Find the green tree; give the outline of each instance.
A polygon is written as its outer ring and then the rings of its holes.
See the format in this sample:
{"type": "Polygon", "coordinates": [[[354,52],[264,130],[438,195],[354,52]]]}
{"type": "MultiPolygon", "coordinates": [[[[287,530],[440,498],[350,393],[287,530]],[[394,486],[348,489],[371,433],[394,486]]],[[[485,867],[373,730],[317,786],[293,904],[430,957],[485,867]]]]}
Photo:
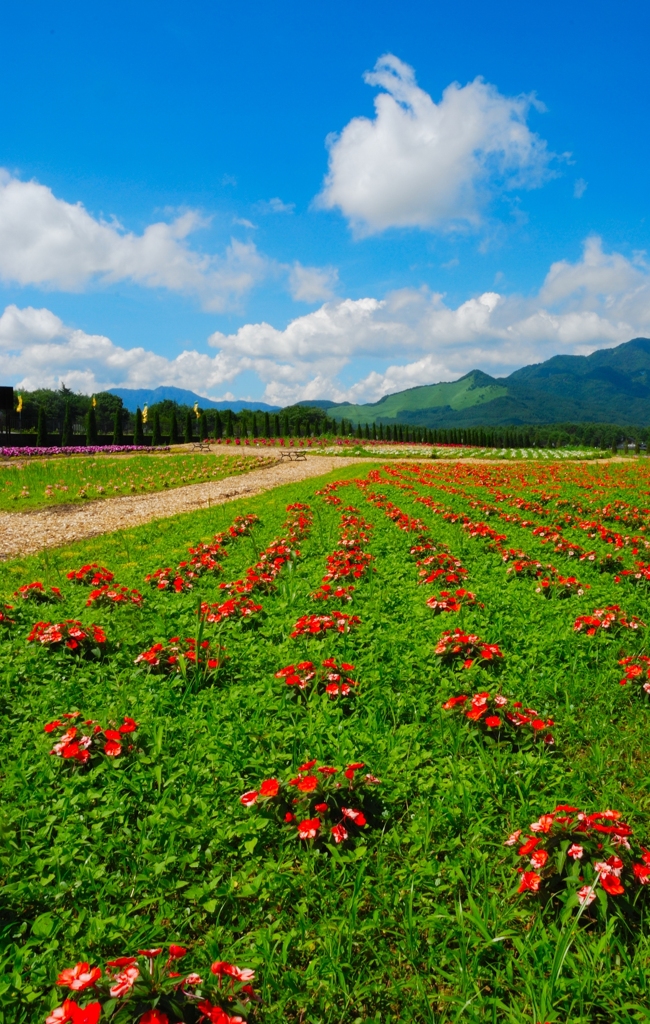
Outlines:
{"type": "Polygon", "coordinates": [[[223,429],[222,422],[219,411],[217,409],[215,416],[215,439],[222,439],[223,429]]]}
{"type": "Polygon", "coordinates": [[[71,409],[70,401],[66,401],[65,406],[64,417],[62,430],[61,443],[63,447],[72,447],[73,439],[71,409]]]}
{"type": "Polygon", "coordinates": [[[264,437],[267,439],[271,437],[271,431],[270,416],[267,410],[264,414],[264,437]]]}
{"type": "Polygon", "coordinates": [[[291,435],[289,419],[288,414],[285,413],[284,418],[284,432],[283,436],[289,438],[291,435]]]}
{"type": "Polygon", "coordinates": [[[274,429],[275,437],[279,438],[281,435],[280,416],[276,413],[274,419],[275,427],[275,431],[274,429]]]}
{"type": "Polygon", "coordinates": [[[144,445],[144,435],[142,413],[139,407],[136,409],[133,441],[134,445],[144,445]]]}
{"type": "Polygon", "coordinates": [[[44,405],[39,405],[38,412],[37,439],[37,447],[48,447],[48,438],[47,423],[44,405]]]}
{"type": "Polygon", "coordinates": [[[180,438],[176,411],[174,408],[171,413],[170,430],[170,444],[174,445],[180,443],[180,438]]]}
{"type": "Polygon", "coordinates": [[[193,416],[192,412],[188,409],[186,413],[185,429],[184,438],[184,443],[190,443],[194,440],[193,431],[193,416]]]}
{"type": "Polygon", "coordinates": [[[86,444],[90,446],[97,445],[98,441],[97,421],[96,417],[95,408],[91,400],[86,417],[86,444]]]}
{"type": "Polygon", "coordinates": [[[113,445],[122,445],[124,441],[123,432],[122,409],[118,407],[116,407],[114,415],[113,434],[113,445]]]}
{"type": "Polygon", "coordinates": [[[159,411],[156,409],[153,414],[152,435],[152,445],[157,446],[161,444],[161,428],[159,411]]]}
{"type": "Polygon", "coordinates": [[[234,426],[232,410],[228,408],[227,412],[226,423],[226,434],[228,438],[232,438],[234,435],[234,426]]]}

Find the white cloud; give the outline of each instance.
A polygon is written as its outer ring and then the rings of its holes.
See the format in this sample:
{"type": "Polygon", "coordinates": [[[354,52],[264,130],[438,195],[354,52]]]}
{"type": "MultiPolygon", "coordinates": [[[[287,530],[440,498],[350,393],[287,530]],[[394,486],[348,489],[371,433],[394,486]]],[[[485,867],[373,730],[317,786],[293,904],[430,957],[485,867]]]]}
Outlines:
{"type": "Polygon", "coordinates": [[[574,187],[573,192],[574,198],[579,199],[583,196],[588,186],[588,182],[582,178],[578,178],[574,183],[574,187]]]}
{"type": "Polygon", "coordinates": [[[389,53],[378,60],[374,71],[365,75],[366,82],[383,90],[375,99],[375,120],[357,116],[339,133],[328,138],[329,168],[317,206],[340,209],[358,235],[367,235],[393,227],[446,228],[479,224],[490,198],[506,190],[540,187],[549,177],[550,154],[544,141],[529,129],[526,122],[531,106],[543,109],[533,96],[504,97],[495,87],[478,78],[462,87],[454,82],[445,89],[438,105],[417,85],[413,69],[389,53]]]}
{"type": "Polygon", "coordinates": [[[183,213],[170,222],[151,223],[140,236],[127,231],[115,220],[107,221],[94,218],[81,203],[72,204],[56,197],[49,188],[34,181],[24,182],[0,169],[0,278],[6,282],[70,291],[80,291],[93,280],[109,283],[125,280],[147,287],[197,295],[206,310],[221,311],[231,305],[268,274],[270,263],[253,245],[232,239],[222,256],[198,253],[189,247],[188,236],[207,224],[195,210],[183,213]]]}
{"type": "Polygon", "coordinates": [[[498,376],[526,364],[541,361],[557,353],[586,354],[598,348],[615,345],[639,335],[650,336],[650,269],[640,253],[630,260],[618,253],[605,253],[599,238],[588,238],[579,261],[557,261],[551,267],[537,295],[525,298],[493,291],[474,296],[454,308],[442,296],[423,289],[403,289],[383,297],[334,300],[278,329],[267,323],[246,324],[230,336],[215,332],[208,340],[215,354],[188,350],[171,360],[142,348],[124,349],[109,339],[69,328],[50,310],[9,306],[0,318],[0,377],[25,387],[65,384],[88,392],[112,386],[137,387],[173,384],[205,394],[236,393],[239,374],[255,374],[264,390],[264,400],[276,404],[314,398],[371,402],[392,391],[441,380],[452,380],[476,367],[498,376]],[[342,384],[342,375],[353,383],[342,384]]]}
{"type": "Polygon", "coordinates": [[[295,208],[295,203],[286,204],[278,197],[274,197],[267,201],[260,201],[256,203],[256,207],[261,213],[268,214],[290,214],[294,212],[295,208]]]}
{"type": "Polygon", "coordinates": [[[332,298],[338,279],[338,270],[333,267],[320,268],[303,266],[297,260],[291,268],[289,276],[289,284],[291,296],[294,300],[309,303],[321,302],[332,298]]]}

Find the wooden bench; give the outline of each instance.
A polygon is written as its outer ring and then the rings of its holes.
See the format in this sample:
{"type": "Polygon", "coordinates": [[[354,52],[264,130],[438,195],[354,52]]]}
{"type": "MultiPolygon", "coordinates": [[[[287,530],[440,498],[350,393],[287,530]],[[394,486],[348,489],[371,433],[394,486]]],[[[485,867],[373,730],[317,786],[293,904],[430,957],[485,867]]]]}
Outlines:
{"type": "Polygon", "coordinates": [[[208,441],[197,441],[192,444],[192,451],[198,450],[203,451],[211,451],[211,447],[208,441]]]}
{"type": "Polygon", "coordinates": [[[286,460],[291,461],[306,461],[307,454],[306,450],[282,449],[280,451],[280,460],[282,461],[286,460]]]}

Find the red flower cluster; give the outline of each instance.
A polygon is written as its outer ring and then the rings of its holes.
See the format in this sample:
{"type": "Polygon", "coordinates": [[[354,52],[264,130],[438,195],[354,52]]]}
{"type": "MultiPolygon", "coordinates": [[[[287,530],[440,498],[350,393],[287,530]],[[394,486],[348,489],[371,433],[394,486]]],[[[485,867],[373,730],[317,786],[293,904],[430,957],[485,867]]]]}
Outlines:
{"type": "Polygon", "coordinates": [[[275,580],[287,563],[300,557],[300,553],[294,545],[299,540],[305,537],[311,528],[313,519],[309,506],[298,502],[287,506],[287,512],[292,513],[283,524],[289,538],[282,537],[273,540],[261,554],[257,563],[246,571],[243,579],[220,584],[220,589],[242,595],[251,593],[254,589],[269,592],[275,589],[275,580]]]}
{"type": "Polygon", "coordinates": [[[28,642],[37,642],[44,646],[53,648],[64,647],[77,653],[88,653],[96,649],[98,645],[106,644],[107,638],[102,628],[96,625],[83,626],[79,621],[71,619],[61,623],[53,623],[42,621],[35,623],[28,637],[28,642]]]}
{"type": "MultiPolygon", "coordinates": [[[[541,562],[531,559],[525,558],[523,559],[515,559],[512,564],[507,570],[507,574],[512,576],[512,578],[540,578],[545,572],[556,571],[549,565],[544,566],[541,562]]],[[[504,561],[510,560],[503,558],[504,561]]]]}
{"type": "Polygon", "coordinates": [[[624,668],[624,677],[620,681],[620,685],[626,685],[630,682],[634,682],[639,684],[648,696],[650,696],[650,657],[643,655],[638,655],[634,656],[626,656],[617,663],[624,668]]]}
{"type": "Polygon", "coordinates": [[[219,668],[224,656],[223,648],[218,648],[208,640],[200,641],[198,655],[195,638],[186,638],[182,640],[177,636],[172,638],[166,643],[156,643],[149,649],[141,653],[135,658],[134,663],[146,665],[151,671],[165,672],[182,671],[184,664],[190,663],[203,670],[214,671],[219,668]]]}
{"type": "Polygon", "coordinates": [[[580,557],[580,561],[587,561],[594,564],[602,572],[613,574],[620,573],[624,568],[624,563],[620,555],[616,554],[607,554],[600,556],[594,551],[586,551],[580,557]]]}
{"type": "Polygon", "coordinates": [[[96,589],[92,590],[86,602],[86,607],[96,607],[98,606],[112,608],[120,605],[132,604],[136,606],[141,607],[143,603],[143,597],[137,590],[121,585],[105,585],[96,589]]]}
{"type": "Polygon", "coordinates": [[[262,605],[254,603],[252,599],[245,597],[233,597],[224,602],[211,604],[203,602],[200,609],[201,616],[207,623],[219,623],[233,617],[239,617],[246,620],[263,610],[262,605]]]}
{"type": "Polygon", "coordinates": [[[45,725],[44,730],[47,735],[54,733],[55,743],[49,754],[86,765],[94,754],[103,754],[114,759],[123,754],[125,742],[130,753],[134,748],[134,735],[138,727],[134,719],[125,715],[121,726],[104,728],[97,722],[91,719],[86,720],[82,723],[74,724],[81,716],[80,712],[62,714],[61,719],[57,719],[45,725]]]}
{"type": "Polygon", "coordinates": [[[452,593],[448,591],[441,591],[437,597],[434,595],[426,601],[427,606],[433,610],[435,614],[446,612],[456,612],[460,611],[462,607],[478,605],[480,607],[484,607],[482,603],[477,602],[475,594],[461,588],[452,593]]]}
{"type": "Polygon", "coordinates": [[[574,624],[574,632],[584,631],[588,636],[592,636],[603,629],[613,634],[620,632],[623,628],[635,630],[646,626],[636,615],[629,616],[617,605],[611,605],[601,609],[595,609],[591,615],[585,615],[577,617],[574,624]]]}
{"type": "Polygon", "coordinates": [[[70,570],[66,575],[67,579],[75,583],[96,587],[113,582],[114,574],[104,567],[99,566],[96,562],[82,566],[79,570],[70,570]]]}
{"type": "Polygon", "coordinates": [[[636,569],[630,570],[622,570],[615,578],[615,583],[619,583],[623,578],[634,585],[650,586],[650,565],[644,563],[640,561],[635,561],[636,569]]]}
{"type": "Polygon", "coordinates": [[[55,587],[46,588],[40,581],[35,581],[31,583],[22,585],[18,590],[14,592],[13,597],[32,602],[39,603],[55,603],[65,600],[59,588],[55,587]]]}
{"type": "Polygon", "coordinates": [[[333,611],[332,613],[320,615],[305,615],[299,618],[295,624],[294,629],[290,635],[294,638],[301,636],[321,636],[330,631],[336,631],[340,633],[347,633],[360,624],[360,618],[340,611],[333,611]]]}
{"type": "Polygon", "coordinates": [[[545,720],[539,717],[538,712],[531,708],[524,708],[522,702],[511,702],[504,696],[497,694],[492,698],[488,692],[482,692],[470,697],[463,694],[448,699],[442,706],[444,710],[458,710],[470,721],[480,726],[483,731],[491,733],[504,729],[508,729],[517,733],[526,732],[536,738],[542,738],[547,745],[555,743],[552,734],[548,731],[554,724],[552,719],[545,720]],[[509,704],[512,710],[507,709],[509,704]]]}
{"type": "Polygon", "coordinates": [[[650,885],[650,852],[642,847],[639,852],[633,849],[632,828],[622,820],[620,811],[610,810],[587,814],[572,806],[559,804],[552,812],[543,815],[529,826],[530,835],[519,829],[506,840],[505,845],[513,847],[521,844],[517,850],[518,856],[529,858],[530,869],[517,868],[521,875],[519,893],[547,891],[558,896],[563,889],[572,903],[587,907],[595,900],[598,884],[610,896],[620,896],[626,892],[624,882],[645,886],[650,885]]]}
{"type": "Polygon", "coordinates": [[[558,573],[552,577],[545,577],[539,580],[539,584],[536,588],[536,592],[544,594],[545,598],[553,596],[560,599],[564,599],[573,596],[582,596],[586,589],[590,589],[590,585],[581,583],[575,576],[571,576],[565,577],[558,573]]]}
{"type": "Polygon", "coordinates": [[[331,598],[347,602],[352,602],[352,594],[355,589],[354,585],[345,586],[341,585],[333,587],[328,583],[323,583],[318,590],[314,591],[311,595],[313,600],[328,600],[331,598]]]}
{"type": "Polygon", "coordinates": [[[252,986],[256,972],[224,961],[214,961],[204,977],[192,970],[179,971],[180,962],[187,956],[187,948],[170,943],[165,957],[162,947],[139,950],[137,955],[119,957],[106,963],[104,969],[81,962],[60,972],[56,984],[70,991],[70,995],[47,1016],[45,1024],[97,1024],[101,1016],[114,1017],[124,1024],[169,1024],[174,1021],[190,1019],[218,1024],[243,1024],[250,1002],[259,1000],[252,986]],[[93,999],[81,1006],[80,999],[93,999]]]}
{"type": "Polygon", "coordinates": [[[0,627],[5,626],[11,626],[15,624],[15,620],[9,615],[9,612],[13,611],[13,606],[6,604],[2,607],[0,607],[0,627]]]}
{"type": "Polygon", "coordinates": [[[299,840],[318,840],[328,833],[337,845],[357,836],[359,829],[366,827],[375,816],[371,792],[381,781],[371,774],[358,774],[366,766],[360,762],[350,764],[344,769],[326,766],[317,767],[317,760],[312,760],[300,766],[297,776],[284,783],[275,778],[264,780],[258,790],[249,790],[241,796],[240,803],[247,808],[258,803],[266,810],[271,810],[277,820],[291,826],[299,840]]]}
{"type": "Polygon", "coordinates": [[[347,673],[354,672],[354,665],[344,662],[339,666],[333,657],[322,661],[322,669],[317,669],[313,662],[307,661],[287,666],[274,674],[276,678],[283,679],[288,686],[296,687],[300,691],[306,690],[310,683],[316,680],[316,685],[322,686],[324,692],[332,699],[349,696],[358,683],[347,673]]]}
{"type": "Polygon", "coordinates": [[[327,556],[327,570],[322,582],[337,581],[351,579],[359,579],[364,575],[374,558],[371,554],[357,549],[351,550],[338,550],[327,556]]]}
{"type": "Polygon", "coordinates": [[[417,565],[422,567],[419,572],[422,584],[430,584],[439,580],[449,585],[462,583],[464,577],[468,576],[468,571],[457,558],[446,552],[438,552],[418,561],[417,565]]]}
{"type": "Polygon", "coordinates": [[[503,653],[497,644],[490,644],[473,634],[467,634],[459,628],[452,631],[445,631],[440,638],[436,647],[434,653],[446,660],[463,660],[463,668],[470,668],[475,662],[479,663],[490,662],[503,657],[503,653]]]}
{"type": "Polygon", "coordinates": [[[151,573],[146,575],[145,580],[149,584],[159,590],[172,590],[177,593],[192,589],[192,583],[185,572],[183,566],[187,563],[183,563],[176,568],[167,567],[158,569],[151,573]]]}
{"type": "Polygon", "coordinates": [[[159,590],[172,590],[178,594],[193,588],[193,581],[207,573],[221,571],[221,560],[227,556],[226,546],[239,538],[250,534],[253,527],[259,522],[259,518],[252,513],[236,517],[227,531],[215,534],[212,543],[201,542],[187,549],[192,558],[180,562],[176,568],[167,567],[156,570],[145,577],[145,582],[159,590]]]}

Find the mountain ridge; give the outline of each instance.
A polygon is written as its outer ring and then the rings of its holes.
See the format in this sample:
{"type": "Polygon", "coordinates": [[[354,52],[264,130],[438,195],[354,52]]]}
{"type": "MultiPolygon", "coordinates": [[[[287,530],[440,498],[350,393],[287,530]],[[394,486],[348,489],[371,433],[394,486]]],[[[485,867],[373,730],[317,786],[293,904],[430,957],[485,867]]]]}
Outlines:
{"type": "Polygon", "coordinates": [[[234,412],[238,412],[244,409],[259,411],[277,412],[281,407],[259,402],[251,402],[243,400],[223,401],[216,401],[197,394],[192,391],[171,386],[160,386],[154,389],[145,389],[111,388],[108,392],[122,399],[124,407],[130,412],[135,412],[138,407],[142,408],[145,404],[150,405],[165,400],[175,401],[179,404],[193,406],[197,401],[201,408],[223,410],[230,409],[234,412]]]}
{"type": "Polygon", "coordinates": [[[650,338],[636,338],[612,348],[596,350],[588,356],[556,355],[543,362],[522,367],[506,377],[493,377],[480,370],[472,370],[456,380],[429,385],[419,385],[384,396],[376,402],[359,405],[340,403],[327,407],[328,416],[360,423],[402,423],[426,427],[515,426],[568,422],[614,422],[633,425],[650,425],[650,338]]]}

